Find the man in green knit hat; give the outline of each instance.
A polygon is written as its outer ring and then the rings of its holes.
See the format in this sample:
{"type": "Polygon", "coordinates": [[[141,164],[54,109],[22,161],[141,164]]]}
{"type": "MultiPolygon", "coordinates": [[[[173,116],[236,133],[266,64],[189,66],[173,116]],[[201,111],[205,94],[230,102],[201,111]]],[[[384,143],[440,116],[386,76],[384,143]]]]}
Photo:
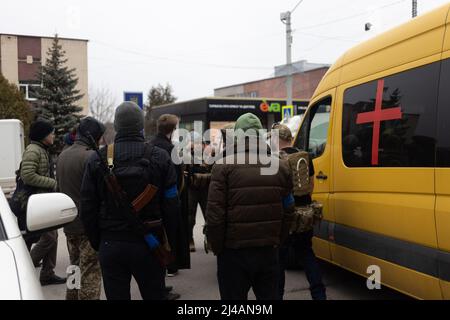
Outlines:
{"type": "Polygon", "coordinates": [[[250,288],[252,288],[258,300],[276,299],[278,294],[278,247],[288,235],[293,212],[292,181],[289,168],[285,162],[281,162],[277,171],[272,175],[262,175],[262,168],[269,166],[259,163],[252,163],[248,160],[260,153],[270,154],[269,146],[259,143],[258,130],[262,129],[262,124],[256,115],[248,113],[238,118],[234,128],[238,136],[237,143],[245,143],[244,147],[239,145],[232,153],[227,152],[224,163],[216,163],[213,168],[208,197],[206,216],[208,242],[217,258],[219,290],[222,300],[246,300],[250,288]],[[237,164],[235,160],[238,155],[247,162],[243,164],[237,164]],[[259,148],[254,148],[253,143],[257,143],[259,148]],[[250,139],[241,139],[244,135],[250,139]]]}

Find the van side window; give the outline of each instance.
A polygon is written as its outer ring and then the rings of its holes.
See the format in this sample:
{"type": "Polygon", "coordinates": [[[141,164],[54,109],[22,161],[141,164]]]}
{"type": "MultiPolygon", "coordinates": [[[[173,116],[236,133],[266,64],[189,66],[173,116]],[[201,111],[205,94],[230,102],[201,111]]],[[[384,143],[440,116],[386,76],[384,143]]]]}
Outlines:
{"type": "Polygon", "coordinates": [[[305,115],[305,119],[299,133],[299,137],[295,144],[296,147],[303,150],[308,150],[313,159],[322,155],[325,149],[327,141],[329,122],[331,107],[331,97],[328,97],[314,104],[305,115]]]}
{"type": "Polygon", "coordinates": [[[438,135],[436,165],[438,167],[450,167],[450,59],[442,60],[441,75],[439,96],[438,113],[438,135]]]}
{"type": "Polygon", "coordinates": [[[436,62],[387,77],[366,83],[347,89],[344,94],[344,98],[342,130],[342,150],[344,163],[348,167],[433,167],[435,163],[436,125],[436,115],[440,62],[436,62]]]}

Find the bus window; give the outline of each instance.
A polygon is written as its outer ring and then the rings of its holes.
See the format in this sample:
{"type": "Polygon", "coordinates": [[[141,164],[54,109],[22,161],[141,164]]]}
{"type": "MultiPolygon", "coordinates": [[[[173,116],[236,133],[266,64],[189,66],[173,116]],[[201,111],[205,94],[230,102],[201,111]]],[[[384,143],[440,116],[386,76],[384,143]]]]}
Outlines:
{"type": "Polygon", "coordinates": [[[347,89],[344,94],[344,100],[342,126],[342,153],[344,162],[347,167],[434,167],[435,163],[436,127],[436,109],[439,80],[440,62],[430,64],[355,86],[347,89]]]}

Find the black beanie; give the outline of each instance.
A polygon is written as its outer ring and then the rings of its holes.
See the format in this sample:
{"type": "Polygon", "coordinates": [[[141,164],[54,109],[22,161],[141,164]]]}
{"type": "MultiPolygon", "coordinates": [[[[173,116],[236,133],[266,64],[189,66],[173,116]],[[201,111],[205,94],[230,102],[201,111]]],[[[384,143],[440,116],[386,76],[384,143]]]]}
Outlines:
{"type": "Polygon", "coordinates": [[[34,141],[39,142],[46,138],[48,135],[54,131],[54,127],[53,126],[49,121],[41,119],[39,119],[31,124],[29,136],[30,140],[34,141]]]}
{"type": "Polygon", "coordinates": [[[92,117],[88,116],[88,117],[83,118],[80,122],[77,133],[77,139],[89,142],[89,134],[93,137],[95,141],[99,140],[102,136],[104,133],[106,128],[105,127],[101,122],[92,117]]]}

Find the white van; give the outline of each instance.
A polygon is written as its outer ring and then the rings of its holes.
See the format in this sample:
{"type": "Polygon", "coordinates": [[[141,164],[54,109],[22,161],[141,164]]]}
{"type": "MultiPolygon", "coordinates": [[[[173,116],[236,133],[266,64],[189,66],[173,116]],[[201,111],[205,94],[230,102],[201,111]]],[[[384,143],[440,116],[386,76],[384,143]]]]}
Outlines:
{"type": "Polygon", "coordinates": [[[19,166],[22,159],[22,155],[24,151],[24,130],[22,122],[16,119],[7,119],[5,120],[0,120],[0,151],[1,149],[0,158],[0,186],[5,194],[9,194],[15,190],[15,173],[19,166]]]}

